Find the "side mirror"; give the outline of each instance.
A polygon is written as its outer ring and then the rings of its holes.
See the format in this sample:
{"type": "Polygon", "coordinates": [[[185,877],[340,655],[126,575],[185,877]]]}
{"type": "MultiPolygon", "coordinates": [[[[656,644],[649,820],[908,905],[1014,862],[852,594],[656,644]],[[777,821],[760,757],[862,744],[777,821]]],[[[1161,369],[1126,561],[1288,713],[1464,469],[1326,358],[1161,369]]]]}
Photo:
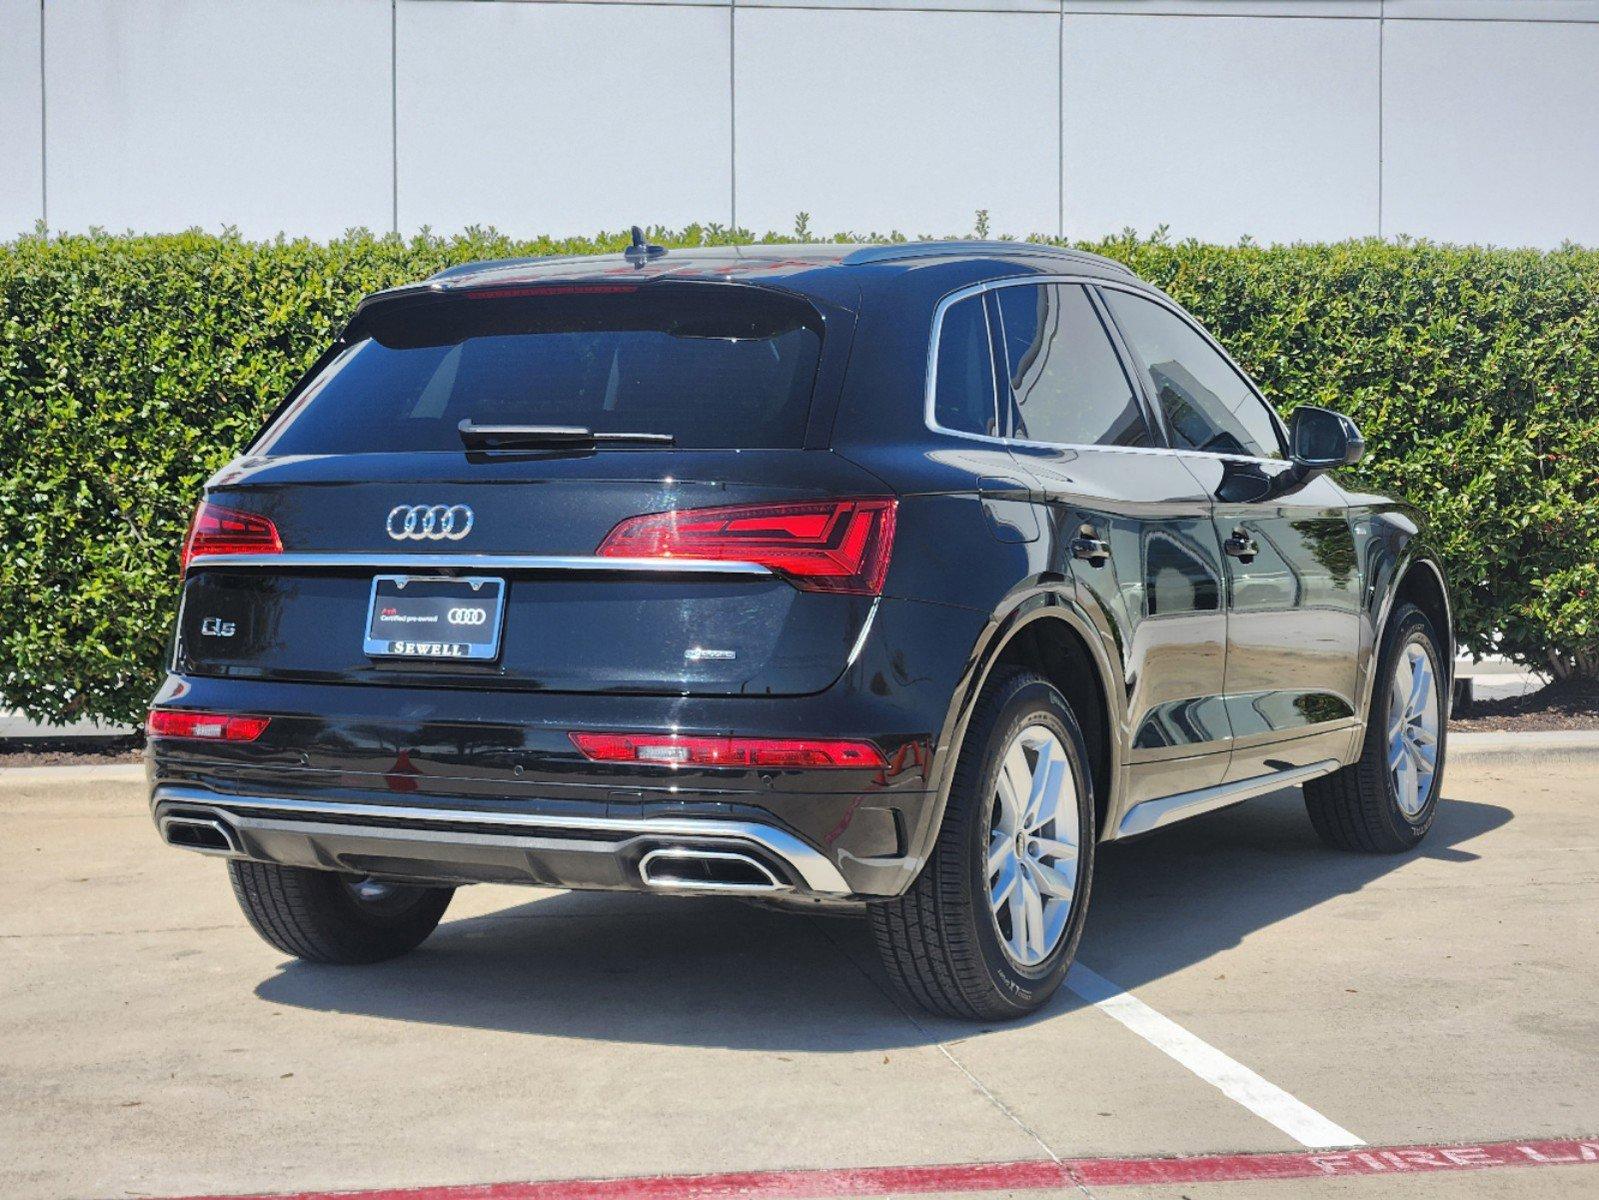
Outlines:
{"type": "Polygon", "coordinates": [[[1312,406],[1301,406],[1292,413],[1289,428],[1291,461],[1305,471],[1321,472],[1356,463],[1364,454],[1365,444],[1357,427],[1349,417],[1331,410],[1312,406]]]}

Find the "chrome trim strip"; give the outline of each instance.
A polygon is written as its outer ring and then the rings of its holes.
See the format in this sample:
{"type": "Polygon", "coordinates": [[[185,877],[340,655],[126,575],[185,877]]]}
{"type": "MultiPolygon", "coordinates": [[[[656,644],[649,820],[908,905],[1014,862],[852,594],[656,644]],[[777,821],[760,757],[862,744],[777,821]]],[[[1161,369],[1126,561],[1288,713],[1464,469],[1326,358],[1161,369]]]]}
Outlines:
{"type": "Polygon", "coordinates": [[[964,286],[944,296],[935,307],[924,386],[924,425],[932,432],[998,446],[1017,446],[1052,450],[1109,452],[1127,454],[1198,455],[1231,461],[1283,464],[1287,458],[1274,459],[1163,446],[1137,447],[1074,443],[1057,443],[972,433],[943,427],[936,419],[936,383],[939,340],[946,311],[960,301],[1004,288],[1034,284],[1073,284],[1113,288],[1139,296],[1163,306],[1201,334],[1204,340],[1218,351],[1267,409],[1286,450],[1286,425],[1252,379],[1204,328],[1170,298],[1134,275],[1132,282],[1077,274],[1036,274],[988,280],[964,286]]]}
{"type": "Polygon", "coordinates": [[[1343,765],[1334,759],[1326,759],[1309,765],[1142,802],[1130,809],[1123,817],[1117,830],[1118,837],[1140,834],[1284,787],[1295,785],[1336,771],[1343,765]]]}
{"type": "Polygon", "coordinates": [[[281,568],[351,568],[381,570],[428,568],[501,571],[521,570],[632,573],[642,572],[707,574],[772,575],[769,568],[753,562],[694,559],[652,559],[590,556],[560,556],[430,553],[359,553],[292,552],[277,554],[198,555],[189,562],[189,571],[210,567],[256,569],[281,568]]]}
{"type": "Polygon", "coordinates": [[[790,864],[812,893],[841,896],[850,894],[850,887],[835,865],[825,856],[795,836],[763,823],[702,818],[630,819],[514,813],[255,796],[239,796],[199,789],[165,786],[156,789],[152,803],[193,804],[220,809],[275,810],[304,813],[309,817],[324,816],[395,819],[427,823],[477,824],[529,829],[578,830],[666,837],[724,837],[754,843],[790,864]]]}
{"type": "Polygon", "coordinates": [[[866,618],[846,660],[845,670],[853,667],[864,647],[871,630],[881,599],[881,595],[873,598],[866,618]]]}

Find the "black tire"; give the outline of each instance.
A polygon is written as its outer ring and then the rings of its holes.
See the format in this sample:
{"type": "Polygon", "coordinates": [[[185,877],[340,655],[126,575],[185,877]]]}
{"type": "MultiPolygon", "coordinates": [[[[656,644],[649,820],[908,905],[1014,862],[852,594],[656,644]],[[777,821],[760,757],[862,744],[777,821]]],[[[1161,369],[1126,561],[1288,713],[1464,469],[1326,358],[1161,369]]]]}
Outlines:
{"type": "Polygon", "coordinates": [[[325,871],[238,860],[228,862],[234,893],[249,923],[263,939],[282,952],[307,961],[334,964],[366,964],[401,956],[419,946],[435,929],[453,896],[454,888],[389,885],[373,898],[363,898],[358,888],[360,878],[325,871]]]}
{"type": "Polygon", "coordinates": [[[1015,669],[991,681],[975,707],[960,754],[937,842],[917,879],[902,897],[870,905],[872,929],[887,973],[895,988],[912,1003],[943,1016],[985,1021],[1014,1019],[1035,1011],[1050,999],[1063,981],[1080,940],[1090,895],[1096,836],[1093,786],[1085,744],[1078,722],[1061,693],[1041,675],[1015,669]],[[1063,745],[1076,787],[1079,828],[1078,867],[1074,894],[1060,941],[1035,968],[1022,968],[1006,953],[989,907],[988,856],[991,805],[1004,751],[1018,733],[1033,723],[1046,726],[1063,745]]]}
{"type": "Polygon", "coordinates": [[[1391,615],[1383,639],[1360,758],[1355,763],[1304,785],[1305,804],[1313,827],[1324,842],[1337,849],[1374,853],[1402,853],[1418,846],[1434,820],[1446,763],[1448,697],[1442,690],[1442,674],[1449,666],[1432,623],[1421,610],[1406,602],[1391,615]],[[1393,674],[1403,647],[1418,639],[1426,644],[1436,668],[1434,686],[1439,689],[1439,723],[1435,769],[1419,811],[1412,815],[1404,812],[1387,761],[1393,674]]]}

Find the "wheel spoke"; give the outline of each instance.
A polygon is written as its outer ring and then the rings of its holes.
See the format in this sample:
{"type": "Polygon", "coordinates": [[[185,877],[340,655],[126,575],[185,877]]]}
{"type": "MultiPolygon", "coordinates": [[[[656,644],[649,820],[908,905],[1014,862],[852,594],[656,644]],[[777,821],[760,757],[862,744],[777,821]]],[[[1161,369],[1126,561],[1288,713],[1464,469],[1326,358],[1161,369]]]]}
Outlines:
{"type": "Polygon", "coordinates": [[[1012,952],[1018,960],[1024,962],[1028,960],[1027,908],[1025,900],[1025,885],[1019,869],[1016,876],[1016,884],[1008,894],[1011,935],[1009,943],[1012,952]]]}
{"type": "Polygon", "coordinates": [[[1390,701],[1389,714],[1392,721],[1402,723],[1409,712],[1409,699],[1413,685],[1413,671],[1407,655],[1401,655],[1395,669],[1395,673],[1390,692],[1390,701]]]}
{"type": "Polygon", "coordinates": [[[1032,783],[1032,773],[1028,767],[1022,746],[1019,740],[1012,745],[1006,756],[1000,776],[1000,794],[1004,804],[1000,827],[1011,833],[1021,828],[1025,809],[1032,783]]]}
{"type": "Polygon", "coordinates": [[[1016,860],[1012,858],[1001,868],[998,879],[991,889],[991,907],[996,914],[1012,895],[1020,876],[1020,871],[1016,860]]]}
{"type": "Polygon", "coordinates": [[[991,879],[1004,865],[1006,861],[1012,857],[1014,844],[1011,838],[1002,831],[996,830],[992,838],[987,861],[987,874],[991,879]]]}
{"type": "Polygon", "coordinates": [[[1067,806],[1075,806],[1076,798],[1074,785],[1069,770],[1069,766],[1064,757],[1056,757],[1051,762],[1049,783],[1045,801],[1027,828],[1031,832],[1050,827],[1058,828],[1062,823],[1062,817],[1067,806]]]}
{"type": "Polygon", "coordinates": [[[1027,937],[1026,944],[1031,958],[1035,961],[1044,957],[1046,950],[1044,939],[1045,932],[1043,907],[1037,884],[1030,875],[1023,875],[1022,886],[1024,893],[1024,906],[1027,913],[1027,937]]]}
{"type": "Polygon", "coordinates": [[[1033,875],[1042,891],[1063,901],[1069,901],[1073,899],[1075,889],[1076,869],[1075,859],[1054,865],[1049,865],[1035,861],[1032,866],[1033,875]]]}
{"type": "Polygon", "coordinates": [[[1406,714],[1413,719],[1422,713],[1431,690],[1431,671],[1423,654],[1416,660],[1412,660],[1411,683],[1406,708],[1406,714]]]}
{"type": "Polygon", "coordinates": [[[1391,736],[1389,742],[1387,764],[1390,771],[1396,771],[1400,769],[1407,757],[1406,750],[1407,742],[1401,731],[1391,736]]]}
{"type": "Polygon", "coordinates": [[[1066,861],[1075,862],[1078,856],[1078,847],[1071,843],[1057,839],[1045,838],[1035,838],[1032,843],[1037,849],[1040,857],[1066,861]]]}
{"type": "Polygon", "coordinates": [[[1037,755],[1032,771],[1023,822],[1023,828],[1031,828],[1037,820],[1039,811],[1045,800],[1050,784],[1051,775],[1050,746],[1047,742],[1038,748],[1037,755]]]}
{"type": "Polygon", "coordinates": [[[1406,754],[1395,774],[1396,791],[1401,806],[1407,814],[1413,814],[1416,808],[1416,796],[1418,788],[1415,765],[1406,754]]]}
{"type": "Polygon", "coordinates": [[[1410,740],[1421,746],[1434,746],[1436,742],[1436,736],[1426,725],[1423,721],[1418,721],[1410,726],[1408,733],[1410,740]]]}
{"type": "Polygon", "coordinates": [[[1046,746],[1040,749],[1038,761],[1035,767],[1035,785],[1024,827],[1028,832],[1053,819],[1059,800],[1059,785],[1061,763],[1053,757],[1052,747],[1046,746]]]}
{"type": "Polygon", "coordinates": [[[1040,764],[1042,779],[1037,802],[1026,825],[1028,831],[1036,830],[1056,819],[1065,797],[1068,775],[1067,763],[1058,748],[1051,746],[1047,764],[1041,752],[1040,764]]]}

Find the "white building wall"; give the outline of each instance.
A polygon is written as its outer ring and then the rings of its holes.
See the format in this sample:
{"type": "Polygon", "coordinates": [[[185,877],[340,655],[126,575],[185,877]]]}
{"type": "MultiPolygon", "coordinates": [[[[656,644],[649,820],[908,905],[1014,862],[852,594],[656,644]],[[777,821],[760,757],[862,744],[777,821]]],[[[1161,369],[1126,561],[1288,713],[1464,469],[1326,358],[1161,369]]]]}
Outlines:
{"type": "Polygon", "coordinates": [[[735,17],[737,221],[755,230],[789,230],[798,210],[809,212],[814,229],[944,234],[970,232],[977,208],[988,208],[994,229],[1024,234],[1059,229],[1058,13],[741,8],[735,17]]]}
{"type": "Polygon", "coordinates": [[[729,202],[732,155],[727,9],[668,4],[478,2],[474,0],[421,0],[400,4],[397,11],[398,220],[407,232],[426,226],[444,232],[485,224],[513,233],[589,233],[641,220],[671,225],[724,218],[729,202]]]}
{"type": "Polygon", "coordinates": [[[1384,144],[1383,229],[1390,232],[1415,232],[1450,241],[1489,240],[1551,246],[1568,239],[1599,246],[1599,23],[1448,21],[1392,22],[1387,33],[1384,61],[1384,144]]]}
{"type": "Polygon", "coordinates": [[[1072,232],[1090,236],[1132,227],[1144,232],[1167,222],[1175,234],[1229,242],[1247,234],[1262,242],[1332,239],[1376,231],[1379,187],[1379,22],[1372,20],[1321,18],[1247,18],[1204,15],[1067,15],[1063,28],[1064,61],[1065,207],[1072,232]]]}
{"type": "Polygon", "coordinates": [[[0,0],[0,240],[16,232],[30,230],[43,214],[40,20],[37,0],[0,0]]]}
{"type": "Polygon", "coordinates": [[[355,225],[381,229],[392,225],[390,7],[379,0],[47,0],[43,8],[45,200],[52,229],[164,230],[235,225],[250,235],[269,236],[281,230],[327,238],[355,225]]]}
{"type": "Polygon", "coordinates": [[[1268,241],[1402,235],[1541,246],[1599,239],[1599,0],[551,0],[0,0],[0,239],[47,221],[52,229],[166,230],[233,225],[249,236],[334,235],[349,227],[447,232],[490,223],[512,235],[583,234],[636,222],[678,225],[695,220],[787,231],[803,209],[817,232],[967,233],[983,207],[994,233],[1091,235],[1166,225],[1174,236],[1268,241]]]}

